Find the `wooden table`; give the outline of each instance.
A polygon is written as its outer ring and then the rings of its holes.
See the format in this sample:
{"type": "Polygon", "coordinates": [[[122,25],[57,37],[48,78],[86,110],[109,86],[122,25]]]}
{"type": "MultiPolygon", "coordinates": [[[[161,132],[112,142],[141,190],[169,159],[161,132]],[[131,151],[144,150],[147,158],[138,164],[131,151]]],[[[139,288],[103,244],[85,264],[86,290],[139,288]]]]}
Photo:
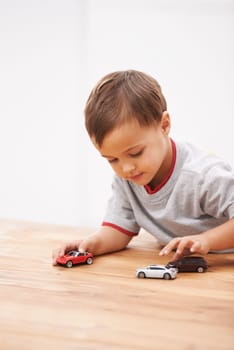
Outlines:
{"type": "Polygon", "coordinates": [[[51,266],[51,250],[64,241],[84,237],[92,230],[79,228],[1,220],[0,225],[0,350],[55,350],[112,349],[136,350],[149,349],[208,350],[234,349],[234,254],[211,254],[207,256],[209,267],[207,273],[180,273],[175,280],[168,281],[155,279],[136,279],[135,268],[154,263],[167,263],[170,258],[159,257],[157,243],[149,234],[143,233],[131,242],[127,250],[95,258],[93,265],[76,266],[71,269],[51,266]]]}

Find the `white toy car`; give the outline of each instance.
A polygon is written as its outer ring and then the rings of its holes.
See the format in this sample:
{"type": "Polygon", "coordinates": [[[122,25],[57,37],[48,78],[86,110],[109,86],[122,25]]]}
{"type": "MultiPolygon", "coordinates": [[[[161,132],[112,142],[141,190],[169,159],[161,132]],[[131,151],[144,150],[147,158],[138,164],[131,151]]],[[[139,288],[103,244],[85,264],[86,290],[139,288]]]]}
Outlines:
{"type": "Polygon", "coordinates": [[[160,278],[168,280],[173,279],[175,279],[177,274],[177,269],[175,268],[167,268],[166,266],[162,265],[150,265],[142,268],[138,268],[136,271],[136,276],[139,278],[160,278]]]}

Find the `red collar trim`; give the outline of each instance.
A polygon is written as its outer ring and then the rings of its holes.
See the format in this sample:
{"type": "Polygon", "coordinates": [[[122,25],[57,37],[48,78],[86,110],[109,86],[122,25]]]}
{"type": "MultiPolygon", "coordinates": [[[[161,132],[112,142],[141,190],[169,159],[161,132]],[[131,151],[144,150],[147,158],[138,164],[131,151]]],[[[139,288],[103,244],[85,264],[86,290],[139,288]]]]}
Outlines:
{"type": "Polygon", "coordinates": [[[175,166],[176,160],[176,147],[175,143],[171,138],[172,152],[172,163],[169,171],[167,175],[162,182],[158,185],[152,190],[149,185],[145,185],[144,187],[148,194],[153,194],[159,191],[167,182],[170,178],[173,172],[175,166]]]}

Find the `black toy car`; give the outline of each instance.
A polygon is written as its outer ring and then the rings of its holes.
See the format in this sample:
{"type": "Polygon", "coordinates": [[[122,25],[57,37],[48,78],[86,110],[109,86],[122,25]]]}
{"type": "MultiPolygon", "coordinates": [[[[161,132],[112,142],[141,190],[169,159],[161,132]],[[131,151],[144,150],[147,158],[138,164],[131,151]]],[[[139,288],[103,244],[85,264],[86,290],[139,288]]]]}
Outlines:
{"type": "Polygon", "coordinates": [[[180,259],[173,261],[171,261],[165,266],[169,268],[171,267],[175,268],[179,271],[177,272],[197,272],[201,273],[206,271],[208,267],[207,263],[203,257],[193,256],[187,256],[180,259]]]}

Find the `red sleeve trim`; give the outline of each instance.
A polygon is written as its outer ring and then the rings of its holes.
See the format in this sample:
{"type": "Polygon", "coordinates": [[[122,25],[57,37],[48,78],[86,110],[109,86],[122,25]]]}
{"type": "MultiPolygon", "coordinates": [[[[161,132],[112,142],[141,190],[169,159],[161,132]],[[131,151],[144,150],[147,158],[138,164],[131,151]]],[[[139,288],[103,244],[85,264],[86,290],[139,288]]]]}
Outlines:
{"type": "Polygon", "coordinates": [[[122,228],[122,227],[119,226],[109,222],[104,222],[103,221],[102,226],[108,226],[113,228],[131,237],[135,236],[139,233],[135,233],[122,228]]]}

